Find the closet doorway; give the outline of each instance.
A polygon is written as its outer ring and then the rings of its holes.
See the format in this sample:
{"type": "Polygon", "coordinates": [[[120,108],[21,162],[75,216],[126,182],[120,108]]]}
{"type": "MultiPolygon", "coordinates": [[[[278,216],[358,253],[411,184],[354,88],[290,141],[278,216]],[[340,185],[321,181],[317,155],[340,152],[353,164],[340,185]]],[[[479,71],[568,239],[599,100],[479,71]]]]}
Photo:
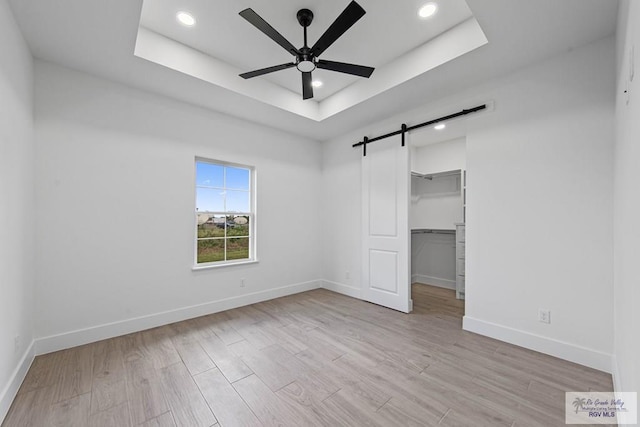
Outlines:
{"type": "Polygon", "coordinates": [[[412,299],[415,305],[426,305],[430,309],[446,313],[464,308],[465,288],[466,149],[466,139],[462,138],[430,144],[420,142],[420,135],[412,138],[411,155],[411,196],[409,214],[409,220],[411,232],[411,277],[412,299]]]}

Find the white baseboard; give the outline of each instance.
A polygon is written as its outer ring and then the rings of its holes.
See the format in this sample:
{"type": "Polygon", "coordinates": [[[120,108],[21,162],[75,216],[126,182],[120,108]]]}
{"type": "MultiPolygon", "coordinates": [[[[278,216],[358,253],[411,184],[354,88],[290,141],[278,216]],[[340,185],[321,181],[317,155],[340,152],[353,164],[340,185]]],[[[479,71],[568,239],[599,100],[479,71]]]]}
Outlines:
{"type": "Polygon", "coordinates": [[[15,397],[35,357],[35,348],[34,341],[32,341],[9,379],[9,381],[0,395],[0,424],[4,420],[15,397]]]}
{"type": "Polygon", "coordinates": [[[609,373],[612,371],[612,355],[595,350],[538,335],[497,324],[469,317],[464,315],[463,322],[463,329],[472,332],[556,357],[609,373]]]}
{"type": "Polygon", "coordinates": [[[362,299],[362,293],[361,288],[359,288],[336,282],[326,280],[322,280],[322,288],[329,290],[358,299],[362,299]]]}
{"type": "Polygon", "coordinates": [[[425,275],[418,274],[414,274],[412,277],[412,283],[420,283],[438,287],[443,288],[455,290],[456,288],[456,284],[455,280],[444,279],[425,275]]]}
{"type": "Polygon", "coordinates": [[[321,280],[316,280],[238,296],[154,314],[96,326],[41,338],[35,341],[36,355],[44,354],[89,343],[144,330],[205,315],[240,307],[285,296],[320,288],[321,280]]]}

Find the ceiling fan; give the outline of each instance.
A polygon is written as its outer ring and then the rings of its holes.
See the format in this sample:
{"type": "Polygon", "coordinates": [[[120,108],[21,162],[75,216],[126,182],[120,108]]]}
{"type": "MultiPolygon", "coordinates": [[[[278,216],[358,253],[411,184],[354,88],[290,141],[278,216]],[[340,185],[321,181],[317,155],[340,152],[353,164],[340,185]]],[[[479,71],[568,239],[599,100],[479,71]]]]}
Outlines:
{"type": "Polygon", "coordinates": [[[307,28],[311,23],[314,16],[310,9],[302,9],[297,12],[297,20],[304,29],[304,45],[299,50],[255,12],[250,7],[238,13],[246,20],[253,25],[295,57],[295,61],[240,74],[242,78],[247,79],[290,68],[295,67],[302,73],[303,100],[313,98],[312,71],[318,68],[369,78],[375,68],[347,63],[323,60],[318,58],[321,54],[362,17],[366,12],[358,3],[352,1],[311,48],[307,46],[307,28]]]}

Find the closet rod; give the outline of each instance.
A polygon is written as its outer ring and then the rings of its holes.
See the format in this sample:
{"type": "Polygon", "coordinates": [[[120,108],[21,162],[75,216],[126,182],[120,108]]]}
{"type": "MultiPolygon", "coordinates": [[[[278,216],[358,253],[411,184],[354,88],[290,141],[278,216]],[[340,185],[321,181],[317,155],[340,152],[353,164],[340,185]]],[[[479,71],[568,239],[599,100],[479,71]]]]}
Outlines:
{"type": "Polygon", "coordinates": [[[433,178],[440,178],[452,176],[461,176],[461,170],[452,170],[454,171],[440,172],[441,173],[423,174],[418,172],[412,171],[411,174],[412,177],[420,178],[429,180],[433,180],[433,178]]]}
{"type": "Polygon", "coordinates": [[[458,112],[422,123],[408,127],[404,123],[401,128],[402,129],[373,138],[364,137],[364,140],[352,145],[352,147],[364,146],[363,155],[366,156],[366,145],[370,143],[391,137],[397,135],[402,135],[402,146],[406,145],[405,144],[404,134],[409,131],[413,130],[434,124],[483,110],[487,108],[486,104],[468,109],[464,109],[458,112]]]}

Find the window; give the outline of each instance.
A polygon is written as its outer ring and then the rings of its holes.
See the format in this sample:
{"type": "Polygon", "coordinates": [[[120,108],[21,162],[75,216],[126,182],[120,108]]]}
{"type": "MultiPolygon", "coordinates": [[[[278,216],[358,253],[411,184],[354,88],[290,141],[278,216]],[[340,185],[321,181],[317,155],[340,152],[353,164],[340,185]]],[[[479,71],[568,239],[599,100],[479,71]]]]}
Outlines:
{"type": "Polygon", "coordinates": [[[255,231],[255,220],[253,186],[254,171],[252,167],[237,165],[214,161],[196,159],[196,233],[195,262],[196,266],[219,265],[250,261],[255,259],[254,239],[255,231]]]}

